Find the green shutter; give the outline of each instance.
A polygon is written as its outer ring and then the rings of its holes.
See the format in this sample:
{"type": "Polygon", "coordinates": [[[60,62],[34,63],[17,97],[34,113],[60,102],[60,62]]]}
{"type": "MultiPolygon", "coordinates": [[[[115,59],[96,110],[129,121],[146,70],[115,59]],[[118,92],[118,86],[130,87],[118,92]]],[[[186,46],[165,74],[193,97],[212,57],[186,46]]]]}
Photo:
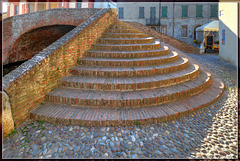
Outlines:
{"type": "Polygon", "coordinates": [[[196,17],[203,17],[202,14],[202,9],[203,5],[197,5],[196,8],[196,17]]]}
{"type": "Polygon", "coordinates": [[[167,6],[162,6],[162,18],[167,18],[167,6]]]}
{"type": "Polygon", "coordinates": [[[210,13],[211,11],[211,16],[209,17],[213,18],[217,18],[218,16],[218,5],[211,5],[211,6],[210,10],[211,9],[210,13]]]}
{"type": "Polygon", "coordinates": [[[186,17],[188,17],[188,6],[186,6],[186,17]]]}
{"type": "Polygon", "coordinates": [[[188,17],[188,6],[182,6],[182,17],[188,17]]]}

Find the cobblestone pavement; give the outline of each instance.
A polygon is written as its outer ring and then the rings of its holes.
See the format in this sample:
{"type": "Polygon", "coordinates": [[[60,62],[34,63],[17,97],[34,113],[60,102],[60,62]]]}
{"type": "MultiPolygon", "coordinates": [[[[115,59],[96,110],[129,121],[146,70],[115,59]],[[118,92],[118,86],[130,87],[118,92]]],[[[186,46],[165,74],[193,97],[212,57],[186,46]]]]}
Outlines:
{"type": "Polygon", "coordinates": [[[28,120],[21,125],[15,130],[16,134],[13,134],[3,140],[3,158],[216,158],[223,158],[234,159],[238,157],[237,124],[237,68],[219,60],[217,55],[206,54],[202,55],[196,54],[186,54],[201,63],[220,76],[226,85],[226,89],[222,97],[215,103],[205,108],[183,118],[169,122],[142,126],[143,125],[137,125],[129,127],[84,127],[74,126],[56,125],[45,122],[40,122],[28,120]]]}

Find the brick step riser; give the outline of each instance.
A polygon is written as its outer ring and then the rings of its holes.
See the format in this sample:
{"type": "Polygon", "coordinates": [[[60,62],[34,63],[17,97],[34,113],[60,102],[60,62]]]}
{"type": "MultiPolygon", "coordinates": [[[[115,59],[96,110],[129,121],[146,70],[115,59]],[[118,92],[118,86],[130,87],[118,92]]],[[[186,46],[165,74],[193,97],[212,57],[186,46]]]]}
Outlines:
{"type": "Polygon", "coordinates": [[[100,77],[135,77],[148,76],[161,74],[165,74],[182,70],[188,67],[188,62],[176,66],[165,68],[157,69],[134,71],[92,71],[82,70],[70,69],[69,73],[70,72],[73,75],[87,76],[100,77]]]}
{"type": "Polygon", "coordinates": [[[114,25],[109,28],[111,29],[119,29],[117,30],[124,29],[135,29],[132,27],[120,25],[114,25]]]}
{"type": "Polygon", "coordinates": [[[152,52],[136,53],[109,53],[99,52],[101,51],[97,52],[92,52],[90,51],[85,54],[85,57],[100,58],[127,58],[125,59],[133,58],[137,58],[152,57],[163,56],[169,54],[169,50],[165,50],[161,51],[152,52]]]}
{"type": "Polygon", "coordinates": [[[93,66],[110,67],[136,67],[143,66],[158,65],[168,63],[170,63],[178,60],[178,55],[174,56],[160,59],[150,60],[132,61],[103,61],[85,60],[79,60],[79,65],[89,66],[93,66]]]}
{"type": "Polygon", "coordinates": [[[150,44],[148,45],[139,45],[123,46],[110,46],[98,45],[94,45],[92,46],[92,50],[102,50],[107,51],[105,50],[110,51],[132,51],[147,50],[155,50],[160,48],[160,44],[150,44]]]}
{"type": "Polygon", "coordinates": [[[138,34],[140,35],[136,34],[137,35],[131,34],[132,35],[128,34],[130,35],[126,34],[110,34],[112,33],[108,34],[104,33],[103,35],[102,33],[102,38],[145,38],[149,37],[149,35],[141,34],[142,35],[138,34]]]}
{"type": "MultiPolygon", "coordinates": [[[[58,124],[86,126],[90,127],[94,126],[98,127],[113,126],[133,126],[137,124],[143,125],[146,124],[151,124],[165,122],[181,118],[192,113],[197,111],[215,102],[222,96],[223,92],[223,86],[221,91],[215,92],[213,97],[211,93],[210,96],[212,97],[208,97],[208,92],[212,93],[212,90],[203,90],[207,92],[207,93],[202,94],[195,96],[197,97],[193,104],[187,104],[179,102],[167,105],[162,108],[155,107],[153,108],[150,107],[150,112],[149,107],[145,108],[131,109],[131,108],[127,111],[122,111],[114,110],[102,112],[102,109],[94,109],[94,115],[91,111],[89,115],[88,115],[76,109],[73,109],[74,117],[69,116],[69,117],[64,119],[57,116],[55,111],[52,115],[44,115],[40,112],[32,112],[31,110],[29,117],[34,120],[43,120],[49,122],[58,124]],[[200,95],[205,95],[210,99],[202,103],[197,100],[201,100],[200,95]],[[169,110],[164,110],[167,108],[171,108],[172,113],[168,113],[169,110]]],[[[41,105],[39,108],[50,109],[48,108],[44,108],[45,105],[41,105]]],[[[183,102],[188,101],[189,103],[188,99],[183,99],[183,102]]],[[[216,85],[215,88],[219,86],[220,85],[216,85]]]]}
{"type": "Polygon", "coordinates": [[[149,43],[153,43],[153,40],[155,39],[149,39],[135,40],[120,40],[122,39],[116,40],[112,39],[108,40],[104,39],[100,39],[99,42],[101,44],[140,44],[149,43]]]}
{"type": "Polygon", "coordinates": [[[163,96],[151,98],[142,99],[130,100],[90,100],[74,98],[70,98],[57,96],[46,95],[45,100],[45,101],[53,103],[60,104],[75,105],[84,107],[103,108],[129,108],[136,108],[141,107],[158,105],[169,102],[189,97],[199,93],[210,86],[212,81],[212,79],[208,79],[206,82],[199,86],[179,93],[175,93],[163,96]]]}
{"type": "Polygon", "coordinates": [[[108,33],[144,33],[140,31],[139,30],[131,29],[109,29],[105,32],[108,33]]]}
{"type": "Polygon", "coordinates": [[[199,74],[200,73],[199,68],[198,70],[180,77],[169,79],[159,81],[149,82],[140,83],[116,84],[109,84],[91,83],[73,82],[64,81],[60,81],[60,86],[65,87],[81,89],[86,90],[108,91],[126,91],[145,90],[152,89],[174,85],[181,83],[183,83],[187,81],[195,79],[199,74]]]}

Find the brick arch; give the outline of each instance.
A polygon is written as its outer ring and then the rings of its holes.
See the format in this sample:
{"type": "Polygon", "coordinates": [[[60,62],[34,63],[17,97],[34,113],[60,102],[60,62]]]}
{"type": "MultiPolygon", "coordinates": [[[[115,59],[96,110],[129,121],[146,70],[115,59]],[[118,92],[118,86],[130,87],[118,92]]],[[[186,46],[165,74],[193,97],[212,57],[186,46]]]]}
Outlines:
{"type": "Polygon", "coordinates": [[[3,65],[5,65],[11,62],[9,57],[12,53],[13,46],[16,42],[20,36],[33,30],[39,28],[46,26],[61,25],[68,25],[77,26],[99,11],[101,9],[87,8],[54,8],[56,9],[42,10],[44,11],[33,12],[26,14],[19,15],[4,19],[3,24],[3,65]]]}
{"type": "Polygon", "coordinates": [[[51,26],[46,26],[34,29],[21,35],[12,45],[11,54],[9,54],[9,63],[14,63],[20,61],[24,61],[30,59],[35,55],[57,40],[76,27],[77,26],[69,25],[49,25],[51,26]]]}

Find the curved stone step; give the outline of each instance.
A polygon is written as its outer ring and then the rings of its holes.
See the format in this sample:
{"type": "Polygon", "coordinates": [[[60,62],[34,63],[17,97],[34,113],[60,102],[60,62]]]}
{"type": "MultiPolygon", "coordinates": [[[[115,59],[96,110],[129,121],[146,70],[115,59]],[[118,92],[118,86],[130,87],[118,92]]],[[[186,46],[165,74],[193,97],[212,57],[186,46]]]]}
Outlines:
{"type": "Polygon", "coordinates": [[[168,47],[164,46],[165,47],[155,50],[151,50],[133,51],[100,51],[88,50],[90,51],[86,52],[85,57],[90,57],[97,58],[101,57],[102,58],[127,58],[125,59],[133,58],[137,58],[152,57],[161,56],[169,54],[169,50],[168,47]]]}
{"type": "Polygon", "coordinates": [[[118,25],[114,24],[109,28],[112,29],[135,29],[133,27],[125,25],[118,25]]]}
{"type": "Polygon", "coordinates": [[[152,43],[154,41],[154,37],[148,37],[144,38],[100,38],[99,41],[100,44],[137,44],[152,43]]]}
{"type": "Polygon", "coordinates": [[[155,50],[160,48],[160,41],[156,41],[152,43],[140,44],[93,44],[92,46],[92,50],[100,50],[117,51],[128,51],[145,50],[155,50]]]}
{"type": "Polygon", "coordinates": [[[104,107],[119,108],[127,108],[142,107],[162,104],[167,102],[176,100],[191,96],[200,92],[208,87],[211,83],[211,74],[209,73],[201,72],[199,77],[197,77],[198,79],[191,80],[183,83],[163,88],[159,88],[150,90],[132,91],[128,92],[116,91],[101,91],[83,90],[75,89],[60,87],[55,89],[46,95],[45,100],[49,102],[56,103],[74,105],[89,107],[93,107],[100,108],[104,107]]]}
{"type": "Polygon", "coordinates": [[[172,72],[184,69],[188,66],[188,59],[184,58],[180,58],[176,61],[171,63],[163,64],[157,66],[153,66],[133,67],[109,67],[89,66],[77,66],[70,69],[69,72],[73,75],[91,76],[102,77],[135,77],[148,76],[158,74],[163,74],[172,72]]]}
{"type": "Polygon", "coordinates": [[[111,29],[111,28],[107,30],[106,33],[143,33],[143,32],[137,29],[111,29]]]}
{"type": "Polygon", "coordinates": [[[64,87],[81,89],[86,90],[112,91],[126,91],[143,90],[164,87],[181,83],[188,81],[193,79],[199,75],[199,66],[197,65],[190,65],[187,69],[180,71],[167,74],[157,75],[145,77],[136,77],[122,78],[100,77],[75,76],[69,76],[61,79],[60,82],[60,86],[64,87]]]}
{"type": "Polygon", "coordinates": [[[103,33],[102,36],[102,38],[144,38],[149,37],[149,35],[142,33],[103,33]]]}
{"type": "Polygon", "coordinates": [[[85,57],[79,60],[78,64],[80,65],[89,66],[93,66],[112,67],[134,67],[141,66],[158,65],[173,62],[178,60],[178,54],[175,52],[171,52],[173,53],[164,56],[154,57],[136,58],[130,59],[112,58],[97,58],[85,57]]]}
{"type": "Polygon", "coordinates": [[[212,86],[208,89],[196,95],[180,100],[158,106],[147,107],[139,108],[121,109],[105,108],[98,108],[82,107],[66,105],[47,103],[45,105],[41,105],[30,112],[30,119],[37,120],[42,120],[53,123],[62,124],[68,125],[68,124],[84,126],[129,126],[138,124],[142,125],[145,124],[149,124],[158,123],[180,118],[204,107],[216,101],[223,94],[224,85],[222,81],[218,79],[214,79],[212,86]]]}

